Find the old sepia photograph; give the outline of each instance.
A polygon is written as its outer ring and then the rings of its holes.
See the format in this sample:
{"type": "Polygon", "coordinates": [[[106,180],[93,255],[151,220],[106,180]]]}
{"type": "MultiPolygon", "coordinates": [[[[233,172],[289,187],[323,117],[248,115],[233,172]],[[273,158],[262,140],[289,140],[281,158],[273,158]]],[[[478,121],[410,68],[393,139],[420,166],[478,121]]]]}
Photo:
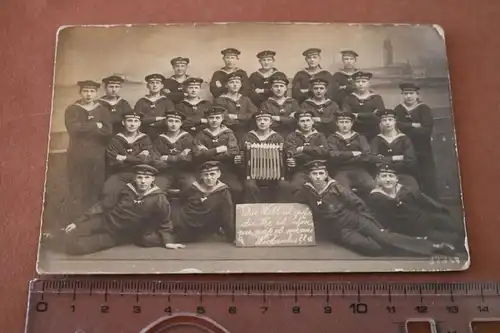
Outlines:
{"type": "Polygon", "coordinates": [[[470,265],[459,172],[446,46],[443,30],[439,26],[425,25],[294,23],[216,23],[210,24],[86,26],[67,26],[58,30],[54,72],[52,114],[48,146],[46,178],[37,268],[40,274],[239,273],[284,272],[367,272],[464,270],[470,265]]]}

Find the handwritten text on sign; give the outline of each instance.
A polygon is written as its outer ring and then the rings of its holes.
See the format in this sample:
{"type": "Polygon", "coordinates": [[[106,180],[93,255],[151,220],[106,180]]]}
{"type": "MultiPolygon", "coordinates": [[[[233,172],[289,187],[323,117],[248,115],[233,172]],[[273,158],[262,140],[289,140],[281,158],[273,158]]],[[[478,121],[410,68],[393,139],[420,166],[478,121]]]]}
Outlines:
{"type": "Polygon", "coordinates": [[[295,203],[271,203],[269,204],[240,204],[236,205],[236,246],[242,247],[273,246],[308,246],[315,245],[315,240],[314,225],[311,211],[306,205],[295,203]]]}

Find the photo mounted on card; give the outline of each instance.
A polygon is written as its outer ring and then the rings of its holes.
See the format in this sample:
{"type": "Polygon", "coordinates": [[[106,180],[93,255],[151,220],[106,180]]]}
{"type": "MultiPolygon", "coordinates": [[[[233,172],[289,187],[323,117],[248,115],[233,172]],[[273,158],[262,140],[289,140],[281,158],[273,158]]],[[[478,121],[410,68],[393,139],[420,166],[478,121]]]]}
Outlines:
{"type": "Polygon", "coordinates": [[[467,269],[469,263],[444,34],[440,27],[431,25],[385,25],[301,23],[222,23],[214,24],[93,26],[62,27],[58,32],[54,76],[54,89],[44,203],[37,270],[42,274],[212,273],[438,271],[467,269]]]}

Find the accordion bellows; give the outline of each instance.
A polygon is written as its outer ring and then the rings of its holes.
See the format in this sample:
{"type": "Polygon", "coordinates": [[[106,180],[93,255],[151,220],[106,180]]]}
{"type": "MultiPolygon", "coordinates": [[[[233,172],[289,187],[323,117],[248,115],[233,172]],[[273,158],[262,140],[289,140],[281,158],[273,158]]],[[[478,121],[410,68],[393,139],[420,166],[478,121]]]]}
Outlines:
{"type": "Polygon", "coordinates": [[[251,143],[246,146],[247,175],[247,179],[262,180],[284,180],[285,178],[284,172],[283,149],[283,144],[265,143],[251,143]]]}

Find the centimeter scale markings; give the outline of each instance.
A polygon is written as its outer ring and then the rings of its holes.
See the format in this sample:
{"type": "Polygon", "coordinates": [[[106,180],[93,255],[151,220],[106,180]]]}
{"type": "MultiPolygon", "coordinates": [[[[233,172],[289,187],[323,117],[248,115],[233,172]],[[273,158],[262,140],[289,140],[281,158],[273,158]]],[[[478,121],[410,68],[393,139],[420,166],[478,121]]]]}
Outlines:
{"type": "Polygon", "coordinates": [[[311,332],[315,333],[338,332],[394,333],[407,332],[408,323],[423,321],[429,322],[431,333],[459,333],[472,332],[471,328],[484,322],[500,321],[500,306],[499,283],[416,283],[278,282],[175,282],[153,281],[75,280],[35,280],[31,282],[26,333],[55,332],[59,333],[138,332],[194,332],[311,332]],[[196,325],[196,330],[178,330],[182,328],[188,329],[189,325],[196,325]]]}

